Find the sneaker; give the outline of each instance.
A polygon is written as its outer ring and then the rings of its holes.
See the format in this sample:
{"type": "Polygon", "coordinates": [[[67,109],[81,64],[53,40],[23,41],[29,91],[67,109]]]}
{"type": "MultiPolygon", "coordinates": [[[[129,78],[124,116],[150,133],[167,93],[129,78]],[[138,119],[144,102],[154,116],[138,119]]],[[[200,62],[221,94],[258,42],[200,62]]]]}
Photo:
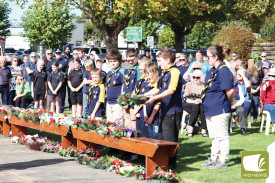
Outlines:
{"type": "Polygon", "coordinates": [[[205,163],[204,163],[199,166],[202,167],[206,167],[211,166],[217,163],[215,162],[217,161],[213,161],[209,156],[208,159],[205,163]]]}
{"type": "Polygon", "coordinates": [[[227,164],[226,163],[222,163],[219,161],[217,162],[213,165],[212,166],[208,166],[208,169],[212,170],[217,169],[223,168],[227,168],[227,164]]]}

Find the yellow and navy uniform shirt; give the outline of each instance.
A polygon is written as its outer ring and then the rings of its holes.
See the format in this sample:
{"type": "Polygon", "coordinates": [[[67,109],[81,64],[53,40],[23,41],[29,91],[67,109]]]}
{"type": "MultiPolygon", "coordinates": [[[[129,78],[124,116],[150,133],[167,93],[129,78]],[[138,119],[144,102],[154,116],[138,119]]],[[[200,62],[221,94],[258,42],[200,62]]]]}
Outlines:
{"type": "Polygon", "coordinates": [[[233,75],[229,68],[225,66],[220,69],[219,69],[223,64],[222,62],[216,69],[213,67],[210,69],[205,78],[205,84],[210,79],[213,73],[217,72],[214,76],[211,81],[208,85],[203,102],[204,115],[209,116],[214,116],[225,113],[232,113],[230,101],[227,98],[225,90],[234,88],[233,77],[233,75]]]}
{"type": "Polygon", "coordinates": [[[157,89],[159,89],[159,93],[163,93],[165,90],[169,89],[174,90],[174,93],[171,95],[162,99],[161,102],[160,114],[164,115],[165,114],[173,114],[176,112],[182,112],[183,110],[182,103],[182,99],[181,95],[182,87],[181,80],[179,79],[180,75],[180,72],[177,67],[175,67],[171,66],[166,72],[166,74],[161,78],[161,86],[157,89]]]}
{"type": "Polygon", "coordinates": [[[95,117],[103,117],[105,114],[104,106],[105,98],[105,89],[104,84],[102,84],[101,82],[97,84],[93,83],[92,84],[89,89],[88,102],[88,115],[90,116],[92,113],[94,109],[97,102],[100,102],[100,106],[96,113],[95,117]]]}
{"type": "Polygon", "coordinates": [[[137,82],[141,77],[141,74],[138,66],[138,62],[132,67],[130,66],[125,69],[124,74],[124,83],[123,92],[126,93],[131,93],[133,92],[137,82]]]}
{"type": "Polygon", "coordinates": [[[107,73],[106,80],[106,90],[107,103],[110,104],[118,104],[117,99],[118,97],[121,93],[122,88],[124,81],[124,70],[120,65],[116,70],[112,70],[107,73]]]}

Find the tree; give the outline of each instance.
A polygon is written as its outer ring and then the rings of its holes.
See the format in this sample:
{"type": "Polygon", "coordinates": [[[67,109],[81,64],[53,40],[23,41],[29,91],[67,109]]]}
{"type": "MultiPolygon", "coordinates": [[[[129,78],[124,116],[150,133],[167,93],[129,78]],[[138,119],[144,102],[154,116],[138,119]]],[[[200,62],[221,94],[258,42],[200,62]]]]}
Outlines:
{"type": "MultiPolygon", "coordinates": [[[[157,43],[158,39],[158,31],[161,26],[162,25],[157,22],[153,21],[152,19],[146,18],[147,19],[143,19],[135,23],[133,22],[135,21],[131,20],[130,21],[128,25],[128,26],[135,27],[142,27],[142,42],[138,42],[138,45],[139,49],[143,49],[147,47],[147,37],[150,36],[154,36],[154,42],[157,43]]],[[[124,28],[123,33],[124,39],[126,39],[127,34],[127,30],[125,29],[124,28]]]]}
{"type": "Polygon", "coordinates": [[[9,15],[11,11],[11,9],[9,7],[8,3],[1,1],[0,4],[0,37],[6,37],[10,35],[10,30],[8,29],[11,25],[10,21],[9,20],[9,15]]]}
{"type": "Polygon", "coordinates": [[[23,36],[28,38],[32,46],[37,45],[43,42],[46,47],[51,48],[59,48],[64,45],[67,44],[72,35],[72,31],[76,26],[71,22],[74,16],[69,14],[69,9],[67,6],[61,7],[55,4],[50,4],[46,3],[44,4],[39,4],[32,9],[27,11],[22,18],[22,26],[24,30],[23,36]]]}
{"type": "Polygon", "coordinates": [[[165,46],[169,48],[173,48],[175,44],[175,35],[171,28],[168,26],[164,26],[162,29],[162,30],[159,35],[159,45],[161,46],[165,46]]]}
{"type": "Polygon", "coordinates": [[[99,46],[100,44],[103,40],[101,33],[96,27],[94,24],[89,21],[84,24],[84,38],[85,42],[86,42],[90,40],[94,42],[95,44],[99,46]]]}

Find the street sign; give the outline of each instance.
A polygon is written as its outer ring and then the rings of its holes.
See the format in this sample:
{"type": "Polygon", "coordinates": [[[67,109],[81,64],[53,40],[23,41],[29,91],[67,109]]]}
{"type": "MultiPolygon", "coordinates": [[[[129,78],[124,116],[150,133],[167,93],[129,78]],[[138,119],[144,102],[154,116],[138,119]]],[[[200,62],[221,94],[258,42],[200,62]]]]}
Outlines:
{"type": "Polygon", "coordinates": [[[127,27],[127,42],[142,42],[142,27],[127,27]]]}
{"type": "Polygon", "coordinates": [[[147,39],[147,46],[152,47],[154,46],[154,36],[148,36],[147,39]]]}

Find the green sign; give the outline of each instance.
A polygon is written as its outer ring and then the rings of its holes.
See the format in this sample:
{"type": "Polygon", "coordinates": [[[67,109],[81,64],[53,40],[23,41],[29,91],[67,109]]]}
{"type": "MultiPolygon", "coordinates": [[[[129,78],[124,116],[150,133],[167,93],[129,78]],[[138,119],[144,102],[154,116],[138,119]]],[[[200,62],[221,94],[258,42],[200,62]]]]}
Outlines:
{"type": "Polygon", "coordinates": [[[142,27],[127,27],[127,42],[142,42],[142,27]]]}

